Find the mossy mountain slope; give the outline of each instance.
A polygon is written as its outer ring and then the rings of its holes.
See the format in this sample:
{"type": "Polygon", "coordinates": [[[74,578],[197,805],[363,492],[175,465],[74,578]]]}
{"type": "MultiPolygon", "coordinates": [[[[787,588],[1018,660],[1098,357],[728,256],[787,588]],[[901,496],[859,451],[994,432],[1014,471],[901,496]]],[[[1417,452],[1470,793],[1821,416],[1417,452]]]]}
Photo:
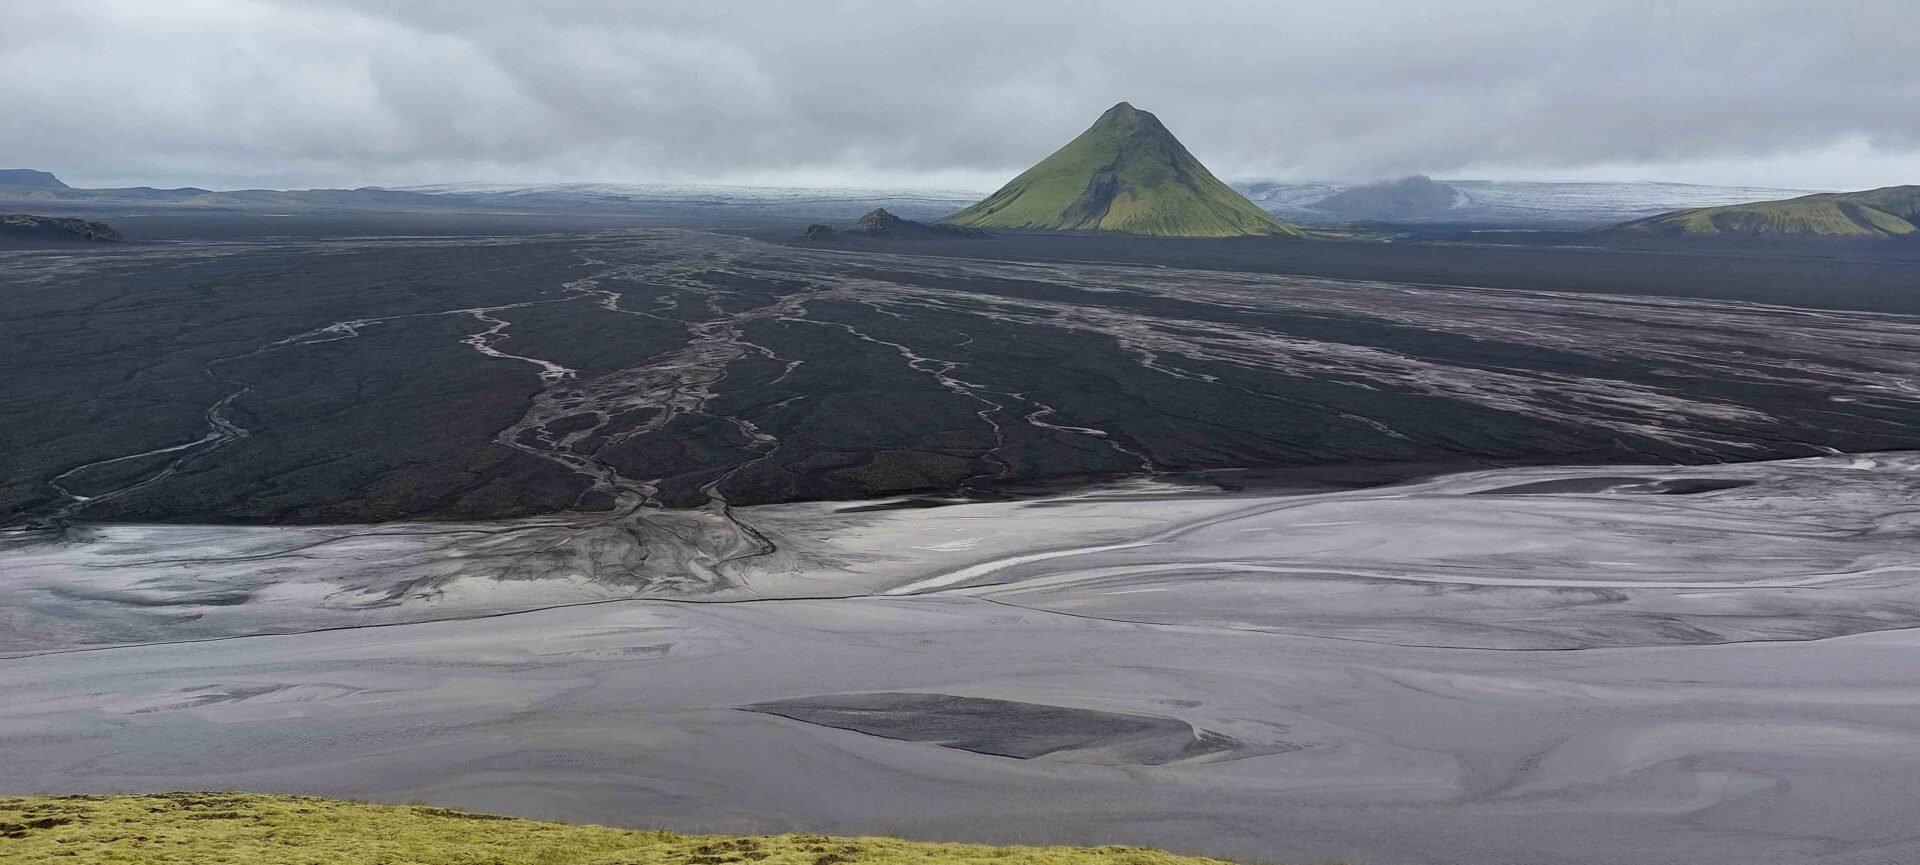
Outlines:
{"type": "Polygon", "coordinates": [[[1678,211],[1621,224],[1604,230],[1609,234],[1666,237],[1697,237],[1920,238],[1920,186],[1904,185],[1859,192],[1816,194],[1790,199],[1678,211]]]}
{"type": "Polygon", "coordinates": [[[1088,230],[1159,236],[1220,237],[1303,234],[1298,227],[1274,217],[1216,178],[1153,115],[1123,102],[1106,111],[1092,127],[982,201],[942,220],[949,224],[989,229],[1024,230],[1088,230]]]}
{"type": "Polygon", "coordinates": [[[998,847],[811,835],[743,836],[690,836],[498,817],[424,806],[384,806],[307,797],[217,793],[178,793],[151,795],[0,798],[0,860],[21,863],[120,863],[124,865],[487,865],[834,865],[845,863],[897,865],[1225,865],[1217,860],[1177,856],[1143,848],[998,847]]]}

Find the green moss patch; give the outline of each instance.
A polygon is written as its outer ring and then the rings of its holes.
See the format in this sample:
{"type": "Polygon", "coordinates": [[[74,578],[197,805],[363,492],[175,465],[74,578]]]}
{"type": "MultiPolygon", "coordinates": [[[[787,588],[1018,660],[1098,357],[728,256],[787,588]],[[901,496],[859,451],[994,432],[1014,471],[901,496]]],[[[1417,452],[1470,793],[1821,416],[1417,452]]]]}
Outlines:
{"type": "Polygon", "coordinates": [[[884,838],[839,838],[802,834],[752,837],[698,836],[575,825],[469,813],[437,807],[375,805],[308,797],[215,793],[177,793],[153,795],[0,798],[0,859],[10,863],[126,863],[132,865],[501,865],[731,865],[738,862],[789,865],[988,863],[1014,865],[1218,865],[1217,860],[1175,856],[1145,848],[994,847],[975,845],[910,842],[884,838]]]}

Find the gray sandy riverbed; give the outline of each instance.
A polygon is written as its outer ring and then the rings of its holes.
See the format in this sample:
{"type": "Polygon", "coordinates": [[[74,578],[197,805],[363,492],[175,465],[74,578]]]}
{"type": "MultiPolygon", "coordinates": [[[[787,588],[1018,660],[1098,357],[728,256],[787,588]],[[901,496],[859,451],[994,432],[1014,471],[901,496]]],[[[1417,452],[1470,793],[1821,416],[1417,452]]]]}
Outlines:
{"type": "MultiPolygon", "coordinates": [[[[233,788],[433,803],[583,821],[710,831],[801,830],[1003,842],[1140,843],[1229,857],[1411,863],[1871,863],[1920,860],[1920,644],[1914,511],[1920,457],[1868,456],[1680,469],[1527,469],[1472,473],[1377,490],[1286,497],[1129,487],[1046,500],[842,514],[826,504],[742,510],[783,552],[726,573],[717,591],[621,600],[607,585],[557,571],[490,596],[464,572],[433,593],[372,546],[316,572],[296,558],[251,565],[270,573],[239,603],[147,605],[188,582],[189,567],[110,563],[125,527],[56,548],[24,543],[3,554],[9,659],[0,660],[0,793],[233,788]],[[332,595],[347,585],[401,601],[353,608],[332,595]],[[475,619],[528,604],[594,602],[475,619]],[[125,639],[174,629],[182,642],[125,639]]],[[[178,530],[224,551],[245,530],[140,527],[141,545],[178,530]]],[[[249,555],[286,540],[246,533],[249,555]]]]}

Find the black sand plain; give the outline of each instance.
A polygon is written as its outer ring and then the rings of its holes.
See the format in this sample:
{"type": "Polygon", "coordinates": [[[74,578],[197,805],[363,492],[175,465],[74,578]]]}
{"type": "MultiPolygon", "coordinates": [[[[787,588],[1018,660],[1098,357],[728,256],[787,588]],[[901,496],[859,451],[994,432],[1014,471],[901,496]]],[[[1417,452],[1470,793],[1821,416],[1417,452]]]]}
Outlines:
{"type": "Polygon", "coordinates": [[[622,495],[666,506],[861,498],[916,492],[973,494],[1145,472],[1278,469],[1366,482],[1465,466],[1549,463],[1700,463],[1909,448],[1920,442],[1920,408],[1900,360],[1920,302],[1920,265],[1885,260],[1354,241],[1178,241],[1031,234],[946,242],[792,244],[801,223],[487,213],[154,213],[102,214],[135,243],[0,252],[5,398],[0,404],[0,521],[341,522],[498,517],[615,508],[622,495]]]}

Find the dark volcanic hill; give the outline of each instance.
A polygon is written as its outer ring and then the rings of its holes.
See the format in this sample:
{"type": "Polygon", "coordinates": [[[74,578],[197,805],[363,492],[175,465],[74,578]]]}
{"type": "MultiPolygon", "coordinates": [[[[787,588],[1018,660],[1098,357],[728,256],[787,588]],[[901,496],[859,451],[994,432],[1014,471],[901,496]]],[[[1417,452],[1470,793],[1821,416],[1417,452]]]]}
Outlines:
{"type": "Polygon", "coordinates": [[[1676,211],[1603,229],[1603,233],[1618,237],[1644,236],[1670,238],[1737,237],[1768,237],[1806,239],[1833,239],[1844,238],[1879,239],[1896,238],[1920,239],[1920,186],[1904,185],[1852,193],[1823,193],[1782,200],[1676,211]]]}
{"type": "Polygon", "coordinates": [[[116,230],[104,223],[82,219],[41,216],[25,214],[0,214],[0,240],[72,242],[124,242],[125,238],[116,230]]]}
{"type": "Polygon", "coordinates": [[[981,202],[943,219],[944,223],[988,229],[1037,230],[1085,230],[1161,236],[1220,237],[1302,234],[1299,228],[1267,213],[1217,178],[1191,154],[1155,116],[1122,102],[1107,111],[1088,130],[981,202]]]}
{"type": "Polygon", "coordinates": [[[987,232],[978,229],[955,225],[933,224],[904,219],[883,208],[877,208],[858,219],[846,234],[857,237],[871,237],[888,239],[934,237],[942,238],[961,237],[988,237],[987,232]]]}
{"type": "Polygon", "coordinates": [[[979,229],[953,225],[933,224],[904,219],[883,208],[877,208],[865,214],[844,232],[837,232],[828,224],[809,225],[801,239],[816,242],[830,242],[848,239],[906,240],[921,239],[928,240],[982,238],[991,237],[988,233],[979,229]]]}
{"type": "Polygon", "coordinates": [[[1322,199],[1311,205],[1313,209],[1357,219],[1389,220],[1410,219],[1426,219],[1443,215],[1454,208],[1461,198],[1452,187],[1434,181],[1423,175],[1415,175],[1393,181],[1351,188],[1322,199]]]}

